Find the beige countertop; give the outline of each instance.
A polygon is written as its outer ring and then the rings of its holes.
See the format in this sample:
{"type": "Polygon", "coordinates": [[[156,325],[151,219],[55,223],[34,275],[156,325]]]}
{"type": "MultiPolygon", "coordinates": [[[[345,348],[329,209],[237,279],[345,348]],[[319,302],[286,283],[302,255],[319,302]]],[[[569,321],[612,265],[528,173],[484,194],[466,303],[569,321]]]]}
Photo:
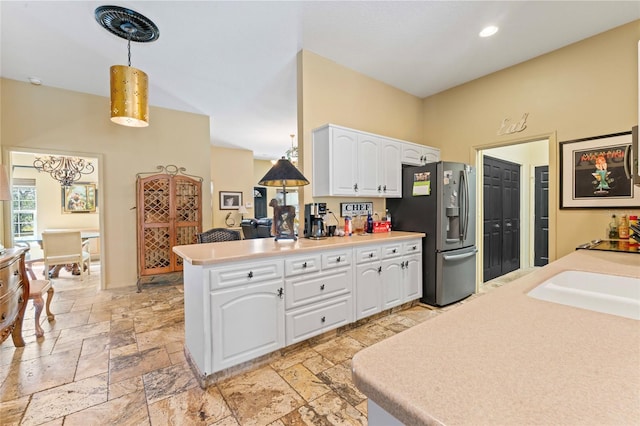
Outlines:
{"type": "Polygon", "coordinates": [[[176,246],[172,248],[174,252],[193,265],[206,265],[232,261],[245,260],[283,255],[300,254],[306,251],[328,249],[359,245],[386,243],[425,237],[423,233],[392,231],[392,232],[357,235],[346,237],[330,237],[319,240],[300,238],[296,241],[290,240],[283,240],[277,241],[273,238],[251,239],[218,243],[212,243],[176,246]]]}
{"type": "Polygon", "coordinates": [[[357,387],[377,404],[404,423],[410,425],[433,424],[491,424],[496,425],[561,424],[640,425],[640,321],[534,299],[527,296],[528,291],[562,270],[581,270],[616,275],[640,277],[640,258],[637,254],[579,250],[488,294],[469,301],[432,319],[356,353],[352,361],[353,378],[357,387]]]}

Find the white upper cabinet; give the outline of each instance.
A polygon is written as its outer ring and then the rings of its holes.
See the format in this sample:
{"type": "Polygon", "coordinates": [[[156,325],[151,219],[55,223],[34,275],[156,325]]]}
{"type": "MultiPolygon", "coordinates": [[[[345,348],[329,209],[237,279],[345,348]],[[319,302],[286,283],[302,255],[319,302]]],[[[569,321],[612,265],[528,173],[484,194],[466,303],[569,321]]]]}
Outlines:
{"type": "Polygon", "coordinates": [[[433,162],[440,161],[440,151],[439,149],[412,143],[406,142],[402,144],[402,158],[401,160],[402,164],[418,166],[433,162]]]}
{"type": "Polygon", "coordinates": [[[314,197],[329,196],[401,197],[401,158],[402,152],[401,143],[395,140],[367,133],[332,125],[326,125],[313,131],[313,172],[312,184],[314,197]]]}

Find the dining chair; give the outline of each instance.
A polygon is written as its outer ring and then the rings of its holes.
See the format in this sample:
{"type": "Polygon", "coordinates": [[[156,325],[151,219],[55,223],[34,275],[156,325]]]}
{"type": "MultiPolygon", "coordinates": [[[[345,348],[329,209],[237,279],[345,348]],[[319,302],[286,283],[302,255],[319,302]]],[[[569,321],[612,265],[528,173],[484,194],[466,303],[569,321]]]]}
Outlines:
{"type": "Polygon", "coordinates": [[[197,243],[205,243],[218,242],[240,240],[241,238],[239,231],[222,228],[214,228],[201,233],[197,234],[197,243]]]}
{"type": "Polygon", "coordinates": [[[83,281],[85,274],[85,264],[88,275],[90,272],[90,253],[86,250],[82,240],[80,231],[45,231],[42,234],[42,241],[44,256],[44,270],[49,271],[52,266],[61,265],[78,264],[81,278],[83,281]]]}

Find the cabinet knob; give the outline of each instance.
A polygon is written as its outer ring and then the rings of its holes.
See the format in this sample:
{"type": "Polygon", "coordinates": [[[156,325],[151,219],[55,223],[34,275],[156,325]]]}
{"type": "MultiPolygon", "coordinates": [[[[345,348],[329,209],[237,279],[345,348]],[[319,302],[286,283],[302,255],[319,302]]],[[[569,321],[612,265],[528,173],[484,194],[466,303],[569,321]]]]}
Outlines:
{"type": "Polygon", "coordinates": [[[393,254],[397,253],[397,249],[395,247],[392,251],[392,253],[395,253],[393,254]]]}
{"type": "Polygon", "coordinates": [[[339,255],[336,259],[337,264],[338,263],[341,262],[341,258],[339,255]]]}
{"type": "Polygon", "coordinates": [[[382,272],[382,268],[380,265],[377,270],[378,273],[380,274],[382,272]]]}
{"type": "Polygon", "coordinates": [[[383,187],[383,192],[386,192],[387,190],[387,188],[385,184],[383,187]]]}
{"type": "Polygon", "coordinates": [[[5,320],[6,318],[6,313],[3,312],[0,317],[1,320],[5,320]]]}
{"type": "Polygon", "coordinates": [[[20,303],[23,303],[24,300],[22,296],[20,296],[18,302],[18,303],[22,304],[20,303]]]}
{"type": "Polygon", "coordinates": [[[359,191],[358,190],[358,185],[356,182],[353,187],[355,192],[359,191]]]}
{"type": "Polygon", "coordinates": [[[381,185],[378,185],[377,190],[379,192],[381,192],[381,185]]]}
{"type": "Polygon", "coordinates": [[[253,278],[253,273],[251,270],[248,274],[248,278],[253,278]]]}
{"type": "Polygon", "coordinates": [[[305,262],[302,264],[302,268],[307,268],[307,262],[305,262]]]}
{"type": "Polygon", "coordinates": [[[0,282],[0,289],[4,284],[4,283],[1,279],[0,282]]]}
{"type": "Polygon", "coordinates": [[[374,254],[373,253],[369,253],[369,258],[373,258],[374,254]]]}
{"type": "Polygon", "coordinates": [[[417,248],[418,247],[414,245],[413,247],[412,245],[412,250],[416,250],[417,248]]]}
{"type": "Polygon", "coordinates": [[[321,322],[324,323],[326,322],[326,317],[324,316],[322,317],[321,318],[321,322]]]}
{"type": "Polygon", "coordinates": [[[20,273],[19,270],[14,270],[13,273],[14,276],[20,275],[18,274],[20,273]]]}
{"type": "Polygon", "coordinates": [[[323,284],[320,286],[320,290],[324,290],[325,288],[325,284],[323,284]]]}

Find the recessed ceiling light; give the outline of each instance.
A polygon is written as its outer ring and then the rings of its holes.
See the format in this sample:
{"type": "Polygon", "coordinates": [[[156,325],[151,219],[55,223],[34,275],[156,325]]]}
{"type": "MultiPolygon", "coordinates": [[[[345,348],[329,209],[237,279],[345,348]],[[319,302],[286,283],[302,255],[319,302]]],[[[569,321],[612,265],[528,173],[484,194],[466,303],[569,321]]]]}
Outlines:
{"type": "Polygon", "coordinates": [[[31,84],[36,85],[38,86],[42,84],[42,82],[40,78],[32,76],[28,77],[28,79],[31,84]]]}
{"type": "Polygon", "coordinates": [[[479,34],[480,37],[488,37],[493,35],[497,33],[498,32],[498,28],[499,27],[491,25],[493,26],[488,26],[483,29],[479,34]]]}

